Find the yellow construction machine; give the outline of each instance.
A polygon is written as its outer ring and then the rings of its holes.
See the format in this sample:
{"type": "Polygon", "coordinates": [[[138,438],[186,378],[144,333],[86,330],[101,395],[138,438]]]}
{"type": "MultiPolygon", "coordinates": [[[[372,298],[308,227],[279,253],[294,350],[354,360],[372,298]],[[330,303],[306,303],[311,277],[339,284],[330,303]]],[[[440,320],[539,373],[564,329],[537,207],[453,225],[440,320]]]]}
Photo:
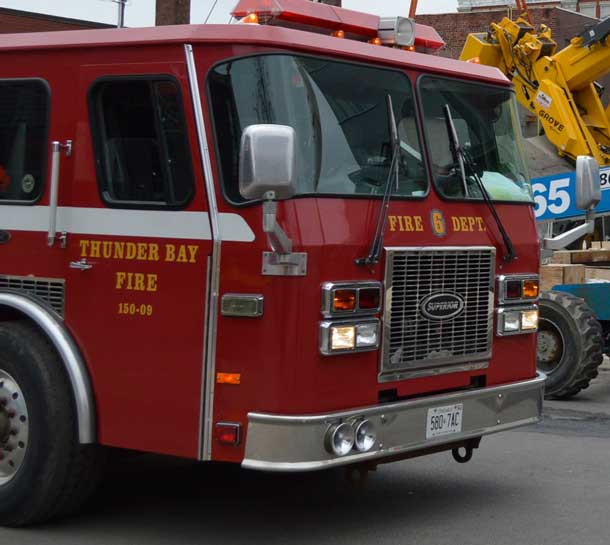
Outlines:
{"type": "Polygon", "coordinates": [[[556,149],[559,155],[574,160],[580,155],[588,155],[594,157],[602,167],[610,165],[610,108],[602,104],[601,95],[603,90],[596,80],[610,72],[610,18],[600,21],[572,39],[566,47],[557,52],[557,44],[552,38],[551,29],[542,24],[536,32],[527,12],[515,21],[505,17],[500,23],[492,23],[488,32],[469,35],[460,57],[463,60],[497,67],[513,81],[518,101],[538,118],[547,138],[556,149]]]}

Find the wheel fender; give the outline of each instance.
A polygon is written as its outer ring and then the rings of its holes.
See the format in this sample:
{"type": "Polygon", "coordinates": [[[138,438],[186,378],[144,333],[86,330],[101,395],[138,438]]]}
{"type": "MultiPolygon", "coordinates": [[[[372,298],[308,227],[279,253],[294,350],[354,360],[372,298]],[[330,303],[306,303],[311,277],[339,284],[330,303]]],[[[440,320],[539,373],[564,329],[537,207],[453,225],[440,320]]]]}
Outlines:
{"type": "Polygon", "coordinates": [[[0,295],[0,307],[7,307],[17,311],[33,321],[47,336],[54,346],[63,362],[70,381],[74,397],[77,419],[79,443],[84,444],[96,443],[96,421],[95,406],[89,374],[83,358],[77,345],[72,336],[67,330],[60,316],[54,311],[38,300],[25,294],[3,291],[0,295]]]}

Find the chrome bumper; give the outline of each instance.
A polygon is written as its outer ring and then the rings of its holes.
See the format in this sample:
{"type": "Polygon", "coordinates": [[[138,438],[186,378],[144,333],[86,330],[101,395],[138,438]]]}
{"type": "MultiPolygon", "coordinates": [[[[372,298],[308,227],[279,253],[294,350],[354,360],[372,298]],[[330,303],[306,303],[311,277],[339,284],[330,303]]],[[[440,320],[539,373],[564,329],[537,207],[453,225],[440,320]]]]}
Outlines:
{"type": "Polygon", "coordinates": [[[505,430],[538,422],[541,417],[545,375],[539,372],[535,379],[475,390],[463,391],[382,405],[320,415],[290,416],[256,413],[249,413],[245,455],[242,465],[247,468],[272,471],[309,471],[330,467],[397,457],[418,451],[460,442],[505,430]],[[353,417],[365,417],[373,422],[377,431],[377,442],[371,451],[364,453],[357,452],[341,457],[329,453],[324,446],[324,437],[330,424],[353,417]],[[427,409],[463,403],[462,431],[430,439],[426,438],[427,409]]]}

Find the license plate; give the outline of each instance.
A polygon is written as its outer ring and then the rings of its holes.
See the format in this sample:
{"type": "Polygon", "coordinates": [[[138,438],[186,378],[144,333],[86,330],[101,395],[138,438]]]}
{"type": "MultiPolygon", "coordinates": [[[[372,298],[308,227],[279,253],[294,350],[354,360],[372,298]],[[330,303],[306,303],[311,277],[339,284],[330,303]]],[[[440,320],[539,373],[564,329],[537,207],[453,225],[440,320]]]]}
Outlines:
{"type": "Polygon", "coordinates": [[[426,429],[426,439],[447,435],[462,431],[462,426],[463,404],[459,404],[441,407],[437,407],[428,409],[426,429]]]}

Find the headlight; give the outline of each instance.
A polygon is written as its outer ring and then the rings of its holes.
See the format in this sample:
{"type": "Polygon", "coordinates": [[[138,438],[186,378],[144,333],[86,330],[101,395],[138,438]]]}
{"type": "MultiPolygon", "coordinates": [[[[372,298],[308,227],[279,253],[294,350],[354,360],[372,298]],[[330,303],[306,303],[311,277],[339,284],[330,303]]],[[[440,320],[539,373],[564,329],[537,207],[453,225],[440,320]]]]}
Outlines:
{"type": "Polygon", "coordinates": [[[536,331],[538,326],[538,308],[535,304],[527,307],[519,307],[499,308],[497,311],[497,327],[496,332],[498,336],[503,336],[524,333],[531,333],[536,331]]]}
{"type": "Polygon", "coordinates": [[[330,452],[338,456],[345,456],[351,451],[354,445],[355,437],[355,432],[353,427],[349,423],[345,423],[336,424],[330,427],[326,435],[325,440],[326,449],[330,452]]]}
{"type": "Polygon", "coordinates": [[[362,452],[366,452],[372,449],[376,442],[377,438],[375,427],[370,420],[363,420],[356,424],[355,431],[355,446],[358,451],[362,452]]]}
{"type": "Polygon", "coordinates": [[[320,323],[320,352],[324,355],[359,352],[379,349],[380,323],[378,319],[374,318],[360,321],[324,321],[320,323]]]}

